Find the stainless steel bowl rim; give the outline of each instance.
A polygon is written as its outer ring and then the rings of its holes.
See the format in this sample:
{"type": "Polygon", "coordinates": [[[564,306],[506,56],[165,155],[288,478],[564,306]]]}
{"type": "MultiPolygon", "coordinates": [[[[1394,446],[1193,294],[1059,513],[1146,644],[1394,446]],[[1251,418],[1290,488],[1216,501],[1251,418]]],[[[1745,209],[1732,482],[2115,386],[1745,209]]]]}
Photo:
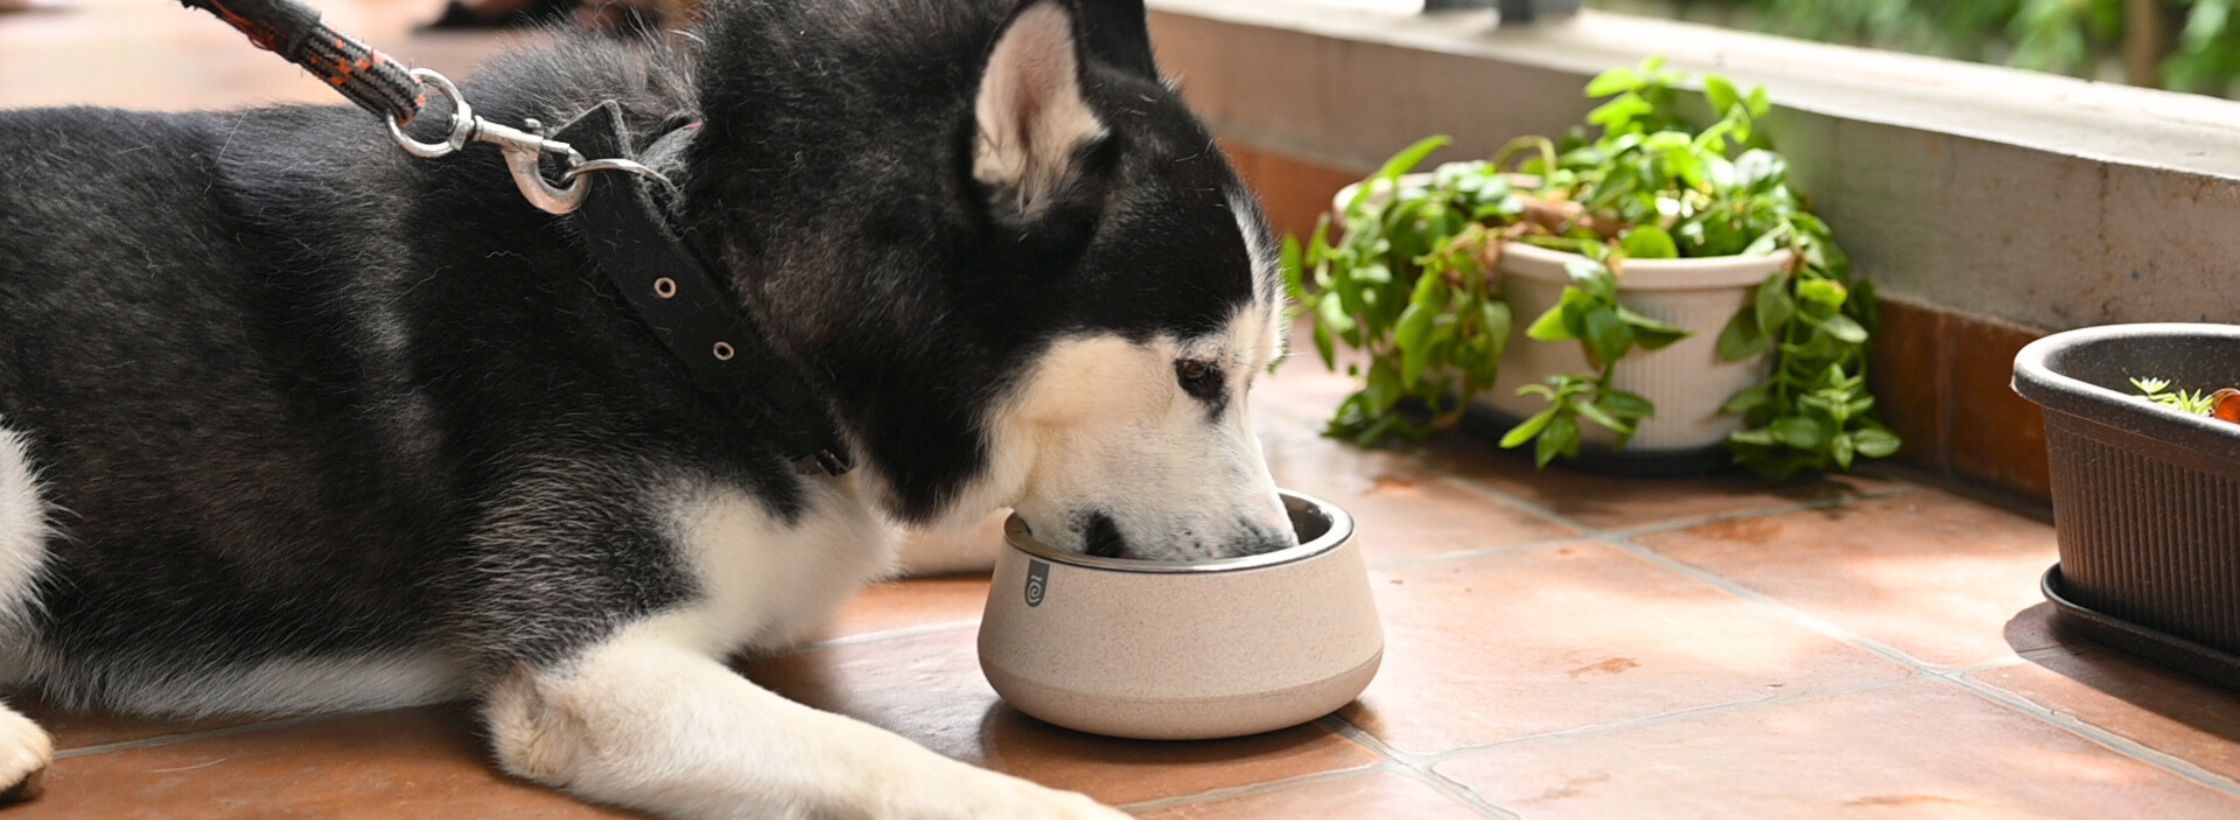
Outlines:
{"type": "Polygon", "coordinates": [[[1284,490],[1278,491],[1287,501],[1296,500],[1327,518],[1331,525],[1321,536],[1296,546],[1262,554],[1195,561],[1157,561],[1098,557],[1060,550],[1035,540],[1022,518],[1013,513],[1005,523],[1006,542],[1013,549],[1047,561],[1094,570],[1155,574],[1208,574],[1261,569],[1304,561],[1330,552],[1348,542],[1354,533],[1354,520],[1343,508],[1307,494],[1284,490]]]}

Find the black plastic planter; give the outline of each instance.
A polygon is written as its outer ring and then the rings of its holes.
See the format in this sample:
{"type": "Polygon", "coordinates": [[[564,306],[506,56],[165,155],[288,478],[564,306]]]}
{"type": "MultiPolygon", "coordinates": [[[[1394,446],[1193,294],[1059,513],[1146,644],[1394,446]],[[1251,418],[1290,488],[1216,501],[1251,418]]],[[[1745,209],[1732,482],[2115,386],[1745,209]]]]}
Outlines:
{"type": "Polygon", "coordinates": [[[2136,398],[2130,378],[2168,379],[2175,388],[2209,390],[2240,385],[2240,326],[2200,324],[2134,324],[2091,328],[2055,334],[2026,346],[2016,358],[2013,389],[2044,409],[2060,562],[2043,579],[2047,598],[2065,613],[2064,623],[2089,632],[2098,640],[2240,689],[2240,425],[2182,413],[2136,398]]]}

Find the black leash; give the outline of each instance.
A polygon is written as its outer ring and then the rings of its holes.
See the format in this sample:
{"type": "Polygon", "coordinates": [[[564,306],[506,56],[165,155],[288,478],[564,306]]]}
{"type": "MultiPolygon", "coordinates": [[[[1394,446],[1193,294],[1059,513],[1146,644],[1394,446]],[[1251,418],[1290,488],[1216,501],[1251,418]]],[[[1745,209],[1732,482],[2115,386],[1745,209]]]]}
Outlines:
{"type": "Polygon", "coordinates": [[[246,35],[256,47],[273,52],[317,76],[360,107],[376,115],[408,124],[426,105],[419,82],[410,75],[409,69],[359,41],[325,26],[316,10],[292,0],[180,0],[183,6],[206,10],[246,35]]]}
{"type": "MultiPolygon", "coordinates": [[[[453,83],[439,73],[406,66],[320,23],[318,12],[294,0],[180,0],[184,6],[208,10],[265,48],[312,72],[362,108],[385,120],[397,144],[416,157],[437,159],[479,142],[500,147],[519,190],[532,205],[560,217],[572,214],[592,262],[610,279],[638,318],[684,366],[696,387],[728,413],[751,424],[801,469],[838,477],[853,469],[850,453],[834,419],[797,368],[775,351],[755,321],[719,283],[709,262],[648,188],[647,181],[658,183],[675,203],[675,189],[668,179],[635,156],[618,104],[605,101],[560,129],[561,139],[548,139],[533,119],[518,129],[479,118],[453,83]],[[443,142],[422,142],[407,136],[401,128],[425,109],[430,85],[452,100],[451,124],[443,142]],[[557,185],[544,174],[544,159],[557,156],[565,167],[557,185]]],[[[648,153],[674,153],[691,135],[687,128],[666,134],[648,153]]]]}

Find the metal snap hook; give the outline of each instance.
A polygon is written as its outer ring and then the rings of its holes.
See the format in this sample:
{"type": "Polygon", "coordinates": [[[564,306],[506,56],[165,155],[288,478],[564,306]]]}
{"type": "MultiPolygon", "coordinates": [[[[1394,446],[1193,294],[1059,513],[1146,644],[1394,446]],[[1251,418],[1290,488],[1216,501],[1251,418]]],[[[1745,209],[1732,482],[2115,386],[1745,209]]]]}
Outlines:
{"type": "Polygon", "coordinates": [[[432,86],[453,104],[450,123],[450,131],[445,141],[436,143],[420,142],[405,134],[399,122],[393,114],[385,115],[384,119],[393,138],[407,153],[417,157],[430,159],[443,157],[464,147],[474,136],[475,120],[472,110],[454,83],[438,72],[423,68],[414,68],[409,74],[425,86],[432,86]]]}
{"type": "Polygon", "coordinates": [[[579,180],[572,181],[565,187],[555,186],[543,175],[541,150],[503,145],[502,150],[511,175],[521,193],[534,207],[554,215],[565,215],[578,209],[589,189],[579,180]]]}
{"type": "Polygon", "coordinates": [[[418,158],[435,159],[454,153],[474,141],[498,146],[520,193],[536,208],[555,215],[570,214],[579,208],[588,192],[582,176],[597,171],[619,171],[646,177],[662,185],[673,198],[678,193],[675,185],[658,171],[632,160],[610,158],[588,161],[570,145],[544,137],[541,123],[529,119],[522,129],[478,118],[455,84],[437,71],[416,67],[409,75],[449,99],[453,106],[449,132],[443,142],[421,142],[405,134],[395,115],[384,116],[392,137],[406,152],[418,158]],[[562,157],[566,167],[557,185],[544,175],[543,159],[547,154],[562,157]]]}

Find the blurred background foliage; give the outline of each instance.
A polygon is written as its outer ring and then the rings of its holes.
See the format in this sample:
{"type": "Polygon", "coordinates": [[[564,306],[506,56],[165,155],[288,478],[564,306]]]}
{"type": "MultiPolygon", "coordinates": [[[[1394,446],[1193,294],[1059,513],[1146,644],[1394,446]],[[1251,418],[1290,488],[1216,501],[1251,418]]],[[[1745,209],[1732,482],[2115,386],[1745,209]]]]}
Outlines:
{"type": "Polygon", "coordinates": [[[1588,0],[1588,6],[1617,12],[1662,16],[1825,42],[1899,50],[2151,87],[2232,97],[2240,96],[2240,0],[1588,0]]]}

